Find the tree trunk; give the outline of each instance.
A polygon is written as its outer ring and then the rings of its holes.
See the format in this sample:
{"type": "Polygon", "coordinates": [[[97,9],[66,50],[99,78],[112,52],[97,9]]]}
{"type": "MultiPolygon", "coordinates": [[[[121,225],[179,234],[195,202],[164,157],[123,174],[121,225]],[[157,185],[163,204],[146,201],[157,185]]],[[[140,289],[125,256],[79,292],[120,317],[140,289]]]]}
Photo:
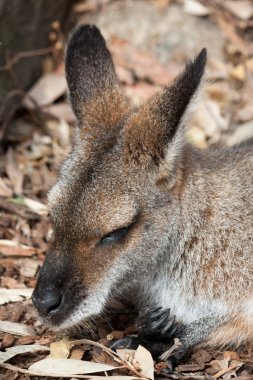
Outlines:
{"type": "Polygon", "coordinates": [[[0,123],[12,108],[20,99],[20,95],[17,94],[8,101],[6,100],[13,94],[13,90],[18,88],[26,91],[41,75],[42,63],[45,56],[38,56],[22,58],[12,65],[11,70],[2,69],[9,59],[19,52],[23,52],[46,48],[50,45],[48,38],[51,28],[51,23],[55,21],[59,21],[64,30],[65,24],[70,11],[70,7],[73,2],[72,0],[0,0],[0,67],[0,123]]]}

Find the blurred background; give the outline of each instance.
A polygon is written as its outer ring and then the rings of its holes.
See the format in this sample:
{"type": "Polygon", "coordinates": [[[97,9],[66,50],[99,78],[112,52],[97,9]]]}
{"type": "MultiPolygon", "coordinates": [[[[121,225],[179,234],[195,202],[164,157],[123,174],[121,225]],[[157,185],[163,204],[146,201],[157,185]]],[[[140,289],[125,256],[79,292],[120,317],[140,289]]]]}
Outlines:
{"type": "MultiPolygon", "coordinates": [[[[77,23],[94,23],[100,28],[113,55],[120,82],[132,105],[136,107],[170,82],[182,68],[186,59],[195,55],[205,46],[208,50],[207,80],[192,122],[187,128],[187,139],[201,149],[211,146],[230,146],[253,137],[253,0],[56,0],[0,0],[0,299],[0,320],[26,323],[34,329],[34,335],[44,333],[45,329],[38,320],[29,298],[35,283],[35,277],[43,261],[50,234],[50,226],[47,213],[46,202],[47,191],[55,181],[59,166],[69,151],[74,127],[74,118],[66,98],[66,83],[64,75],[64,49],[70,31],[77,23]]],[[[7,332],[0,332],[1,349],[8,347],[19,341],[7,332]]]]}

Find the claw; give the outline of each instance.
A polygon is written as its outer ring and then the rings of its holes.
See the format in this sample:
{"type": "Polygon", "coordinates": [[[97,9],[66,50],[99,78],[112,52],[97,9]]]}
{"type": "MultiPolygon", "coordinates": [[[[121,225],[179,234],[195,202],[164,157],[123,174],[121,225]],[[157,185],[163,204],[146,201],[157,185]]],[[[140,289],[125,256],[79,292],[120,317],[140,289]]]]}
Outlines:
{"type": "Polygon", "coordinates": [[[115,351],[117,349],[122,348],[137,349],[140,344],[141,344],[141,340],[139,338],[135,337],[128,337],[124,338],[114,341],[110,344],[110,348],[115,351]]]}
{"type": "Polygon", "coordinates": [[[161,331],[162,335],[166,336],[165,335],[173,336],[176,332],[178,328],[178,327],[177,323],[173,328],[173,324],[168,327],[169,326],[167,326],[161,331]]]}
{"type": "Polygon", "coordinates": [[[157,308],[150,309],[146,309],[143,311],[139,313],[139,316],[137,322],[137,327],[142,330],[150,328],[150,326],[152,322],[157,321],[157,325],[156,323],[154,329],[156,329],[156,327],[161,325],[166,319],[169,315],[170,311],[170,309],[165,309],[164,311],[161,307],[157,307],[157,308]]]}
{"type": "Polygon", "coordinates": [[[140,311],[139,315],[140,319],[141,317],[145,317],[149,314],[152,314],[161,310],[162,310],[162,307],[158,306],[160,307],[150,308],[145,308],[140,311]]]}
{"type": "Polygon", "coordinates": [[[167,315],[166,311],[165,311],[159,315],[162,317],[157,320],[157,321],[152,323],[152,329],[155,330],[159,329],[164,323],[166,320],[168,316],[167,315]]]}
{"type": "Polygon", "coordinates": [[[165,325],[162,329],[162,333],[166,333],[171,332],[174,328],[175,325],[177,325],[175,316],[171,316],[173,317],[169,317],[166,323],[163,324],[165,325]]]}

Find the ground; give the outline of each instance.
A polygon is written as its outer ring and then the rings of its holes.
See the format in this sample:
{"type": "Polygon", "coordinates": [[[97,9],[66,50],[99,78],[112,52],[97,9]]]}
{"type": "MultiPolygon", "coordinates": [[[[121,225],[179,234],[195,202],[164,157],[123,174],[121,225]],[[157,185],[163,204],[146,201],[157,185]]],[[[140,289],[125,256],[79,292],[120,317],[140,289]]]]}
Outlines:
{"type": "MultiPolygon", "coordinates": [[[[183,66],[186,59],[195,56],[203,46],[208,49],[208,65],[205,84],[192,122],[187,128],[188,141],[203,149],[211,145],[230,146],[253,137],[253,15],[252,1],[177,0],[132,0],[126,1],[90,0],[77,2],[73,7],[73,18],[79,22],[95,23],[101,29],[113,54],[121,84],[133,105],[138,106],[173,79],[183,66]]],[[[35,370],[25,373],[18,373],[18,368],[26,368],[45,357],[45,352],[39,350],[33,353],[29,345],[39,344],[46,347],[63,338],[46,329],[40,321],[30,299],[30,295],[36,281],[36,276],[43,262],[51,231],[46,205],[46,193],[56,179],[59,166],[69,152],[74,126],[74,118],[65,98],[66,90],[63,62],[53,54],[45,58],[44,72],[41,78],[25,96],[22,108],[4,123],[1,135],[2,143],[0,150],[0,342],[0,367],[0,380],[28,378],[32,374],[39,374],[35,370]],[[14,367],[9,367],[2,355],[5,349],[20,346],[21,354],[9,360],[14,367]],[[28,354],[23,351],[23,345],[27,346],[28,354]]],[[[176,379],[237,378],[242,380],[253,378],[253,359],[252,346],[236,351],[211,351],[199,349],[168,378],[176,379]]],[[[50,354],[62,358],[68,357],[115,365],[109,354],[89,342],[68,343],[73,336],[60,343],[60,354],[53,344],[50,354]]],[[[114,314],[112,321],[105,321],[95,332],[92,339],[108,346],[109,341],[134,332],[134,326],[128,312],[114,314]]],[[[140,364],[143,359],[135,359],[131,364],[120,361],[127,369],[113,371],[109,374],[145,376],[150,377],[140,364]]],[[[57,39],[53,41],[55,48],[61,50],[64,42],[59,31],[60,26],[56,23],[51,27],[57,39]]],[[[160,377],[164,363],[155,363],[156,376],[160,377]]]]}

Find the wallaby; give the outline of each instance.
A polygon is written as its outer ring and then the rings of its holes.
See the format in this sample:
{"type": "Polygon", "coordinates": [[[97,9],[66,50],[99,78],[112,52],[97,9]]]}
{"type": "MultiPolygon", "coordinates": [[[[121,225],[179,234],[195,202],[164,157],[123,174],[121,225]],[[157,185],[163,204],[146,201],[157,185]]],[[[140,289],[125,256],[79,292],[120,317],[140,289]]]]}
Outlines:
{"type": "MultiPolygon", "coordinates": [[[[134,301],[140,313],[137,323],[139,337],[155,356],[169,348],[176,336],[183,344],[173,356],[179,360],[188,349],[199,344],[211,346],[239,345],[253,341],[253,297],[252,293],[253,265],[253,146],[250,142],[228,149],[208,149],[202,152],[186,142],[185,127],[202,80],[206,59],[206,49],[202,50],[195,60],[187,63],[185,68],[171,84],[136,110],[131,109],[119,86],[111,56],[99,31],[95,26],[83,25],[77,28],[70,39],[66,54],[66,72],[70,101],[76,117],[77,127],[72,150],[62,168],[59,180],[49,194],[49,206],[53,229],[53,235],[33,296],[33,301],[40,314],[51,327],[67,329],[101,313],[112,298],[119,295],[134,301]]],[[[134,339],[130,338],[118,344],[134,344],[134,339]]]]}

